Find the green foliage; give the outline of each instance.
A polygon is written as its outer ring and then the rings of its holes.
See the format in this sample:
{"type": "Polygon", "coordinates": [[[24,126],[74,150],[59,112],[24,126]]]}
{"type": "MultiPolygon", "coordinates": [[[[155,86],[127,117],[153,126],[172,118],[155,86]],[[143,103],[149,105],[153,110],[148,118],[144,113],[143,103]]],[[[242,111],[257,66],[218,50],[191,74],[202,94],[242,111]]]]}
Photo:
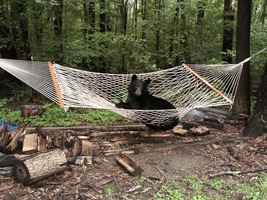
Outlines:
{"type": "Polygon", "coordinates": [[[176,185],[175,184],[171,184],[169,185],[163,186],[161,190],[156,194],[156,198],[154,199],[159,200],[184,200],[185,198],[183,191],[183,190],[176,185]]]}
{"type": "Polygon", "coordinates": [[[236,197],[242,195],[244,200],[265,200],[267,196],[267,174],[259,177],[254,181],[237,184],[232,183],[228,184],[223,180],[218,178],[213,180],[201,180],[195,177],[187,177],[182,181],[164,184],[161,189],[156,194],[154,198],[156,200],[221,200],[236,199],[236,197]]]}
{"type": "Polygon", "coordinates": [[[224,182],[222,180],[218,179],[213,179],[210,183],[211,187],[216,190],[218,191],[222,189],[223,189],[224,185],[224,182]]]}
{"type": "Polygon", "coordinates": [[[9,122],[14,123],[26,123],[30,126],[40,127],[51,126],[76,126],[84,124],[103,124],[107,125],[115,123],[123,120],[123,118],[117,114],[109,111],[94,110],[83,112],[78,112],[74,111],[66,112],[62,109],[55,105],[51,105],[45,106],[45,110],[40,116],[30,117],[25,119],[21,117],[21,111],[16,111],[18,110],[13,111],[8,107],[7,100],[3,99],[4,100],[0,100],[0,118],[4,119],[9,122]]]}
{"type": "Polygon", "coordinates": [[[239,191],[244,194],[247,200],[265,200],[267,197],[267,176],[263,176],[265,177],[260,177],[255,183],[245,184],[241,185],[239,191]]]}
{"type": "Polygon", "coordinates": [[[192,190],[198,192],[196,193],[200,193],[202,190],[204,186],[203,185],[202,181],[196,177],[188,177],[185,181],[192,190]]]}

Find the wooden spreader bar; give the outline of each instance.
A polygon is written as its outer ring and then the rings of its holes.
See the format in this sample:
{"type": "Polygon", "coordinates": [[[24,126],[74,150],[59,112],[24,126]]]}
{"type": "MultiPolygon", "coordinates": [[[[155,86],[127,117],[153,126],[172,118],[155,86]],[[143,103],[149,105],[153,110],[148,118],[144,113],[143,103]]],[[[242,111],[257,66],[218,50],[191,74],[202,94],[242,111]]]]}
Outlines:
{"type": "Polygon", "coordinates": [[[205,84],[216,93],[220,96],[221,96],[227,101],[231,104],[233,104],[233,101],[224,95],[221,91],[217,89],[213,86],[206,80],[192,69],[191,68],[189,65],[183,64],[184,67],[191,73],[205,84]]]}
{"type": "Polygon", "coordinates": [[[64,108],[64,97],[61,91],[59,83],[57,77],[56,73],[55,64],[50,62],[49,61],[48,66],[49,70],[53,85],[53,86],[55,93],[56,96],[58,100],[57,104],[62,108],[64,108]]]}

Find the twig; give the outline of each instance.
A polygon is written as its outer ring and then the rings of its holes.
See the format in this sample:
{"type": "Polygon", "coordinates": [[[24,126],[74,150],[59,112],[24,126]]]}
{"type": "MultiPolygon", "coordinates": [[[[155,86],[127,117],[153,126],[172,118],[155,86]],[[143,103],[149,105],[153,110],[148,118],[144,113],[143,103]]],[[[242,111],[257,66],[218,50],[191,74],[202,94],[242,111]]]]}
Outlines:
{"type": "Polygon", "coordinates": [[[220,176],[229,175],[233,176],[245,174],[251,173],[255,173],[267,171],[267,168],[263,168],[261,169],[250,170],[244,171],[227,171],[221,172],[214,174],[209,175],[209,178],[219,177],[220,176]]]}

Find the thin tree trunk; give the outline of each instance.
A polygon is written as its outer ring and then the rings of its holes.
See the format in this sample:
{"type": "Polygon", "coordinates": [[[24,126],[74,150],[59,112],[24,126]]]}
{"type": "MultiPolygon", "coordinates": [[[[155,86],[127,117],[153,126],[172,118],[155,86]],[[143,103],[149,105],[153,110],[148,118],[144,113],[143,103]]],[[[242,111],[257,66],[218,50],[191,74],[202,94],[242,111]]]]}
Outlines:
{"type": "Polygon", "coordinates": [[[86,28],[86,36],[88,32],[88,34],[91,34],[95,32],[96,25],[95,27],[96,22],[95,9],[95,0],[84,0],[84,8],[86,28]]]}
{"type": "Polygon", "coordinates": [[[161,4],[161,0],[155,0],[156,17],[157,18],[156,27],[156,42],[155,46],[156,52],[156,58],[155,62],[157,67],[161,66],[160,65],[160,33],[161,27],[160,29],[161,22],[160,24],[161,20],[161,9],[162,5],[161,4]]]}
{"type": "Polygon", "coordinates": [[[266,106],[267,98],[267,62],[265,65],[265,69],[264,74],[262,78],[261,84],[259,88],[257,96],[257,100],[254,112],[250,120],[249,121],[248,126],[244,129],[243,134],[243,135],[248,136],[259,136],[265,134],[263,133],[267,133],[267,104],[266,106]]]}
{"type": "Polygon", "coordinates": [[[229,63],[232,63],[232,54],[231,54],[233,50],[233,43],[234,25],[234,14],[235,14],[234,10],[232,6],[232,1],[234,0],[224,0],[224,19],[223,38],[223,60],[229,63]]]}
{"type": "MultiPolygon", "coordinates": [[[[251,7],[252,1],[250,0],[239,0],[238,3],[238,13],[237,24],[236,47],[236,52],[237,54],[236,61],[239,62],[250,56],[250,39],[251,17],[251,7]]],[[[239,86],[237,94],[237,98],[235,102],[234,109],[235,112],[249,114],[250,112],[250,76],[249,63],[248,63],[244,65],[243,72],[242,72],[239,86]]]]}
{"type": "Polygon", "coordinates": [[[57,4],[53,6],[54,14],[53,24],[54,26],[54,31],[56,38],[58,42],[58,58],[61,63],[63,62],[64,58],[64,44],[63,27],[63,8],[64,0],[57,0],[58,4],[57,4]]]}
{"type": "Polygon", "coordinates": [[[100,20],[100,32],[106,32],[106,1],[104,0],[100,0],[100,16],[99,14],[100,20]]]}
{"type": "Polygon", "coordinates": [[[187,30],[186,25],[186,21],[187,21],[186,17],[185,4],[185,0],[179,0],[180,5],[181,19],[181,34],[180,43],[183,53],[183,61],[187,63],[190,63],[190,54],[188,42],[188,36],[186,30],[187,30]]]}
{"type": "Polygon", "coordinates": [[[203,28],[204,30],[203,24],[204,26],[203,22],[205,14],[205,12],[206,4],[204,0],[198,0],[197,3],[197,17],[196,22],[197,28],[197,32],[198,38],[197,36],[197,41],[199,44],[199,48],[201,49],[203,48],[203,44],[205,40],[204,41],[203,34],[203,28]]]}
{"type": "Polygon", "coordinates": [[[128,0],[124,1],[126,0],[121,0],[120,5],[121,21],[121,31],[125,36],[127,32],[128,16],[128,0]]]}
{"type": "Polygon", "coordinates": [[[198,0],[197,3],[197,17],[196,24],[198,25],[202,25],[204,16],[205,16],[205,2],[202,0],[198,0]]]}
{"type": "Polygon", "coordinates": [[[135,39],[139,38],[138,37],[138,0],[135,0],[134,3],[134,29],[135,39]]]}
{"type": "Polygon", "coordinates": [[[142,24],[143,22],[142,29],[142,39],[145,40],[146,40],[146,28],[147,12],[147,0],[142,0],[142,22],[143,20],[142,24]]]}
{"type": "Polygon", "coordinates": [[[267,14],[267,0],[263,0],[263,9],[261,19],[262,25],[263,27],[265,23],[265,19],[267,14]]]}

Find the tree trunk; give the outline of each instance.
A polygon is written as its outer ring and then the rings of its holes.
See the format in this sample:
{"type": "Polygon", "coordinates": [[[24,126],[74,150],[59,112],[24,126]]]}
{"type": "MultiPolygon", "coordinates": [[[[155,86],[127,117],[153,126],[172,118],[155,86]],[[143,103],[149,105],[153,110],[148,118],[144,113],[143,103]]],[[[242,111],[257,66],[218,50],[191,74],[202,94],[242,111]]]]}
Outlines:
{"type": "Polygon", "coordinates": [[[106,1],[104,0],[100,0],[100,16],[99,14],[100,20],[100,32],[106,32],[106,1]]]}
{"type": "Polygon", "coordinates": [[[126,0],[121,0],[120,5],[121,22],[121,31],[125,36],[127,32],[128,16],[128,0],[124,1],[126,0]]]}
{"type": "Polygon", "coordinates": [[[201,49],[203,48],[203,44],[205,40],[203,37],[204,26],[203,22],[205,14],[206,2],[202,0],[198,0],[197,3],[197,17],[196,22],[197,28],[197,32],[198,38],[197,36],[197,41],[199,44],[199,48],[201,49]]]}
{"type": "MultiPolygon", "coordinates": [[[[128,17],[128,0],[121,0],[120,3],[120,7],[121,23],[121,33],[124,35],[128,34],[127,33],[128,17]]],[[[121,72],[123,73],[127,71],[127,69],[126,56],[124,52],[122,52],[121,57],[121,72]]],[[[124,43],[123,45],[125,45],[124,43]]]]}
{"type": "Polygon", "coordinates": [[[95,31],[95,25],[96,21],[95,12],[95,0],[85,0],[84,3],[84,13],[86,14],[84,14],[86,26],[86,36],[88,32],[89,35],[90,34],[94,33],[95,31]]]}
{"type": "Polygon", "coordinates": [[[134,29],[135,39],[139,38],[138,37],[138,1],[136,0],[134,2],[134,29]]]}
{"type": "Polygon", "coordinates": [[[64,57],[64,45],[63,27],[63,2],[64,4],[63,0],[58,0],[57,3],[53,7],[54,12],[53,25],[55,36],[58,42],[58,47],[57,45],[58,51],[58,58],[59,62],[63,63],[64,57]]]}
{"type": "MultiPolygon", "coordinates": [[[[84,0],[84,20],[85,24],[84,35],[84,41],[88,44],[90,44],[92,39],[92,34],[95,33],[96,29],[96,24],[95,5],[95,0],[84,0]]],[[[96,66],[95,59],[91,57],[88,61],[88,56],[84,56],[82,59],[83,66],[86,67],[90,66],[91,69],[95,70],[96,68],[96,66]]],[[[87,50],[88,52],[88,45],[86,45],[87,50]]]]}
{"type": "Polygon", "coordinates": [[[266,106],[267,98],[267,62],[265,65],[265,69],[264,74],[262,78],[261,84],[259,88],[257,96],[257,100],[255,108],[254,113],[249,121],[248,126],[244,129],[243,134],[243,135],[248,136],[259,136],[267,133],[267,104],[266,106]]]}
{"type": "Polygon", "coordinates": [[[202,0],[198,0],[197,5],[197,11],[198,9],[197,13],[197,17],[196,24],[198,25],[202,25],[203,19],[205,15],[205,5],[206,3],[202,0]]]}
{"type": "Polygon", "coordinates": [[[146,40],[146,28],[147,12],[147,0],[142,0],[141,5],[142,3],[142,24],[143,22],[142,29],[142,39],[145,40],[146,40]]]}
{"type": "Polygon", "coordinates": [[[223,60],[229,63],[232,63],[232,57],[231,53],[233,49],[233,43],[234,25],[234,10],[232,6],[233,0],[224,0],[224,19],[223,38],[223,60]]]}
{"type": "Polygon", "coordinates": [[[160,65],[160,34],[161,26],[160,28],[161,24],[161,10],[162,6],[161,4],[161,0],[155,0],[156,19],[157,19],[156,25],[155,29],[156,27],[156,45],[155,43],[156,57],[155,62],[157,67],[161,66],[160,65]]]}
{"type": "Polygon", "coordinates": [[[178,0],[181,6],[180,5],[181,19],[181,34],[180,43],[183,53],[183,62],[188,63],[190,63],[190,52],[188,42],[188,36],[186,30],[187,30],[186,25],[186,20],[185,1],[183,0],[178,0]]]}
{"type": "Polygon", "coordinates": [[[263,0],[263,7],[262,16],[261,17],[262,27],[264,27],[266,15],[267,15],[267,0],[263,0]]]}
{"type": "MultiPolygon", "coordinates": [[[[238,13],[237,24],[236,47],[236,52],[237,54],[236,61],[239,62],[250,56],[250,36],[251,14],[251,4],[252,4],[251,0],[239,0],[238,3],[238,13]]],[[[248,63],[244,65],[243,71],[241,75],[240,82],[234,107],[234,112],[241,113],[249,114],[250,112],[250,76],[249,63],[248,63]]]]}

